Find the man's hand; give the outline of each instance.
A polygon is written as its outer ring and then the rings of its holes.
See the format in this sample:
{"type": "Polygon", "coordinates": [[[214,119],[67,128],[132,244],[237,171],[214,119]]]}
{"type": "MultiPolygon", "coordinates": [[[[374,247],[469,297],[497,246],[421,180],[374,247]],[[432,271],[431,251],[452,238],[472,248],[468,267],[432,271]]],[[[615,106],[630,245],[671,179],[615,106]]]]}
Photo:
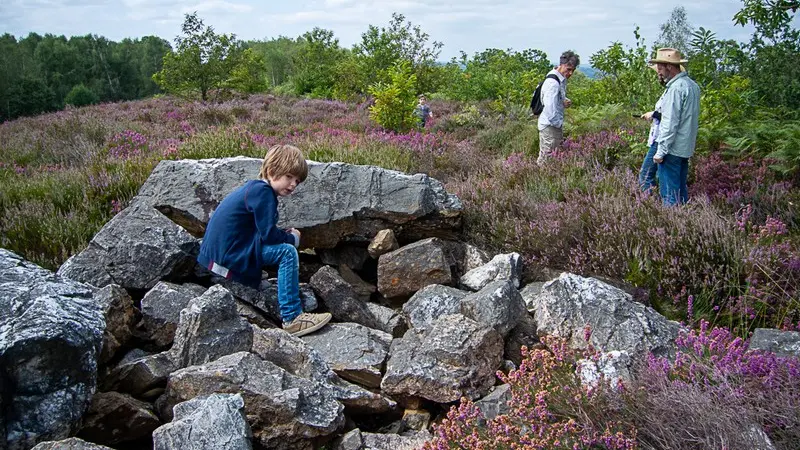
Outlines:
{"type": "Polygon", "coordinates": [[[569,108],[572,104],[572,101],[570,99],[566,98],[565,97],[564,104],[565,108],[569,108]]]}
{"type": "Polygon", "coordinates": [[[652,120],[652,118],[654,111],[650,111],[641,115],[641,118],[648,120],[652,120]]]}
{"type": "Polygon", "coordinates": [[[661,164],[663,162],[663,158],[660,158],[654,155],[653,160],[656,164],[661,164]]]}

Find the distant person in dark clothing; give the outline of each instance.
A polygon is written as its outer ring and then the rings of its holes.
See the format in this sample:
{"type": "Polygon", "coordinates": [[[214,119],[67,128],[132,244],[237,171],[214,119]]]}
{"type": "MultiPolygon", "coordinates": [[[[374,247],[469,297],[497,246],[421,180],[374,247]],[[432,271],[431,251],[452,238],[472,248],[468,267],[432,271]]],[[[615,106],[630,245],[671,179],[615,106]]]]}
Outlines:
{"type": "Polygon", "coordinates": [[[418,119],[418,123],[421,129],[426,126],[428,119],[433,118],[433,114],[430,107],[426,103],[426,98],[424,95],[420,95],[415,113],[418,119]]]}

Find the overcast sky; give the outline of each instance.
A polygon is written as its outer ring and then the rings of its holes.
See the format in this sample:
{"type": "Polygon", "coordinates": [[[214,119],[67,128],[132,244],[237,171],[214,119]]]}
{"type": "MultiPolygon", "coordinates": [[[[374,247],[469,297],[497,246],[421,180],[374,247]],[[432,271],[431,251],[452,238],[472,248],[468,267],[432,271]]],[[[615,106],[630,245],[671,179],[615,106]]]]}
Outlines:
{"type": "MultiPolygon", "coordinates": [[[[667,20],[676,3],[652,0],[566,0],[562,1],[482,0],[435,1],[421,0],[263,0],[0,0],[0,32],[22,37],[32,32],[71,36],[75,35],[96,34],[115,41],[155,34],[172,42],[179,32],[184,14],[196,11],[205,24],[213,26],[218,33],[234,33],[242,40],[267,39],[281,35],[295,37],[316,26],[332,30],[342,46],[349,47],[356,43],[369,24],[387,26],[393,12],[398,12],[444,45],[439,59],[444,61],[464,50],[469,54],[489,48],[522,50],[528,48],[544,50],[553,62],[565,48],[577,51],[586,65],[593,53],[616,41],[632,46],[634,27],[638,25],[649,46],[659,36],[659,25],[667,20]]],[[[742,6],[741,0],[696,0],[684,5],[690,23],[696,27],[702,26],[716,33],[717,37],[747,41],[753,28],[734,26],[731,18],[742,6]]]]}

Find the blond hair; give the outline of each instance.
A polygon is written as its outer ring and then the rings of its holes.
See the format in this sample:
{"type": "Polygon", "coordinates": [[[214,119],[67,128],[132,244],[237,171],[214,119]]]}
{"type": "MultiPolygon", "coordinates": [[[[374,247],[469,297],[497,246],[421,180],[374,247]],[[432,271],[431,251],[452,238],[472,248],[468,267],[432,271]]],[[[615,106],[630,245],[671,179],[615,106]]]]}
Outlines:
{"type": "Polygon", "coordinates": [[[297,177],[302,182],[307,178],[308,172],[308,167],[305,159],[300,149],[291,145],[275,145],[269,149],[262,164],[259,175],[261,179],[277,178],[287,174],[297,177]]]}

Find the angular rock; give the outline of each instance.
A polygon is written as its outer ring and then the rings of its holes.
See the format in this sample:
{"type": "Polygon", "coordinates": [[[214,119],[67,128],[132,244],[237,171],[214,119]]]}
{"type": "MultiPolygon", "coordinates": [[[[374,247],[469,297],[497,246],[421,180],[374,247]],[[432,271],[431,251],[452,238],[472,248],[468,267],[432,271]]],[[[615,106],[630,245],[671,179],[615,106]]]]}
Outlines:
{"type": "Polygon", "coordinates": [[[425,331],[410,329],[402,339],[395,339],[392,344],[385,374],[381,384],[382,391],[385,395],[406,397],[418,396],[440,403],[449,403],[464,397],[475,399],[486,394],[495,381],[495,372],[502,362],[503,341],[501,335],[495,331],[461,315],[448,315],[441,318],[425,331]]]}
{"type": "Polygon", "coordinates": [[[429,238],[403,247],[399,249],[381,256],[378,263],[378,291],[387,298],[400,298],[410,296],[426,286],[433,284],[451,284],[452,280],[451,270],[442,247],[441,241],[437,238],[429,238]]]}
{"type": "Polygon", "coordinates": [[[134,349],[131,353],[138,355],[129,359],[128,355],[115,367],[108,374],[101,383],[101,390],[106,391],[117,391],[131,394],[136,397],[142,398],[144,394],[157,388],[165,386],[169,375],[179,368],[167,352],[150,355],[134,349]]]}
{"type": "MultiPolygon", "coordinates": [[[[228,289],[236,299],[248,304],[252,306],[262,313],[270,320],[278,324],[282,323],[277,297],[277,279],[262,280],[258,290],[233,281],[223,279],[218,277],[214,277],[213,282],[228,289]]],[[[310,286],[304,283],[300,283],[300,298],[303,310],[307,312],[313,311],[318,308],[318,302],[310,286]]]]}
{"type": "Polygon", "coordinates": [[[328,326],[316,333],[305,336],[302,339],[319,353],[334,372],[344,379],[368,387],[379,388],[382,375],[382,370],[387,358],[392,336],[387,333],[365,327],[361,325],[350,323],[336,323],[328,326]]]}
{"type": "Polygon", "coordinates": [[[772,352],[781,357],[800,357],[800,332],[792,331],[783,331],[775,329],[756,328],[750,340],[749,347],[750,350],[759,350],[772,352]]]}
{"type": "Polygon", "coordinates": [[[154,430],[160,426],[161,422],[152,409],[152,405],[133,398],[128,395],[114,392],[95,393],[92,403],[83,420],[83,425],[78,436],[92,442],[112,446],[122,443],[134,441],[150,436],[154,430]]]}
{"type": "Polygon", "coordinates": [[[201,296],[190,301],[186,308],[180,312],[180,321],[175,334],[174,346],[169,350],[169,355],[178,367],[186,367],[212,361],[222,356],[249,350],[252,346],[252,326],[237,314],[235,299],[228,290],[221,286],[217,285],[211,287],[201,296]]]}
{"type": "Polygon", "coordinates": [[[463,315],[485,325],[493,328],[505,337],[527,313],[524,302],[521,296],[510,280],[493,281],[478,292],[466,296],[461,303],[461,311],[463,315]]]}
{"type": "Polygon", "coordinates": [[[259,310],[252,306],[239,300],[236,301],[237,313],[249,323],[262,328],[276,328],[279,327],[264,316],[259,310]]]}
{"type": "Polygon", "coordinates": [[[70,438],[62,440],[42,442],[32,448],[31,450],[113,450],[112,448],[84,441],[78,438],[70,438]]]}
{"type": "Polygon", "coordinates": [[[362,414],[378,414],[386,412],[397,407],[395,402],[363,388],[342,380],[330,367],[318,351],[299,338],[293,336],[281,330],[264,330],[256,328],[254,332],[254,340],[252,352],[264,359],[280,367],[293,375],[316,382],[333,397],[344,404],[348,412],[356,412],[362,414]]]}
{"type": "Polygon", "coordinates": [[[376,286],[366,282],[356,273],[346,265],[342,265],[338,267],[338,271],[342,278],[350,284],[360,299],[366,302],[369,301],[373,293],[377,291],[376,286]]]}
{"type": "Polygon", "coordinates": [[[627,352],[622,351],[603,352],[596,361],[584,359],[576,362],[577,367],[576,371],[580,378],[582,384],[589,386],[595,387],[602,381],[615,388],[619,382],[623,382],[628,383],[632,381],[632,366],[633,362],[627,352]]]}
{"type": "Polygon", "coordinates": [[[172,422],[162,426],[153,433],[154,450],[204,450],[209,449],[232,450],[252,450],[252,434],[244,414],[244,400],[240,394],[212,394],[207,396],[198,397],[179,404],[174,407],[174,418],[172,422]]]}
{"type": "Polygon", "coordinates": [[[516,366],[518,366],[522,363],[523,357],[521,351],[523,346],[531,349],[540,342],[538,336],[535,319],[526,311],[521,317],[517,324],[506,337],[505,341],[504,356],[516,366]]]}
{"type": "Polygon", "coordinates": [[[102,306],[106,325],[104,333],[103,347],[99,361],[102,365],[113,359],[119,349],[127,345],[133,334],[133,330],[140,314],[135,307],[133,300],[126,290],[116,285],[110,285],[96,291],[93,299],[102,306]]]}
{"type": "Polygon", "coordinates": [[[515,253],[497,255],[488,263],[477,268],[473,269],[466,273],[460,278],[459,283],[462,287],[475,291],[479,291],[492,282],[503,280],[509,280],[513,282],[514,288],[519,288],[522,275],[522,259],[520,254],[515,253]]]}
{"type": "Polygon", "coordinates": [[[532,282],[527,284],[524,288],[520,290],[520,294],[524,301],[529,312],[533,312],[535,308],[535,299],[542,291],[545,282],[532,282]]]}
{"type": "Polygon", "coordinates": [[[659,356],[671,355],[674,351],[674,340],[678,334],[680,327],[677,323],[666,319],[654,310],[632,300],[630,295],[619,289],[596,280],[564,272],[556,279],[545,284],[541,293],[533,299],[533,312],[539,335],[553,335],[568,339],[574,348],[584,348],[588,345],[585,336],[585,326],[590,328],[590,342],[597,350],[605,352],[616,350],[625,351],[634,359],[651,352],[659,356]]]}
{"type": "Polygon", "coordinates": [[[92,298],[93,290],[88,286],[65,279],[37,266],[6,250],[0,249],[0,331],[0,382],[3,386],[1,420],[4,424],[5,439],[0,444],[10,450],[27,449],[42,441],[65,438],[77,431],[81,417],[88,407],[96,387],[97,363],[102,347],[105,324],[102,306],[92,298]]]}
{"type": "Polygon", "coordinates": [[[127,289],[149,289],[162,280],[177,280],[191,273],[196,263],[196,257],[199,251],[199,241],[155,209],[141,205],[132,205],[113,217],[94,237],[85,250],[67,260],[58,270],[59,275],[95,286],[100,287],[115,284],[127,289]]]}
{"type": "Polygon", "coordinates": [[[404,316],[399,312],[391,308],[378,304],[370,302],[365,303],[367,309],[374,318],[377,325],[375,329],[385,332],[394,337],[400,337],[404,334],[408,327],[404,316]]]}
{"type": "Polygon", "coordinates": [[[205,293],[205,288],[193,284],[181,285],[161,281],[146,293],[141,302],[141,308],[142,318],[141,325],[146,331],[151,340],[159,347],[168,347],[172,344],[177,326],[180,318],[180,313],[189,303],[193,299],[205,293]]]}
{"type": "Polygon", "coordinates": [[[428,431],[410,431],[399,434],[393,434],[371,433],[363,432],[359,429],[354,429],[346,434],[333,445],[332,450],[413,450],[421,448],[423,444],[434,438],[428,431]]]}
{"type": "Polygon", "coordinates": [[[193,366],[174,372],[170,377],[163,404],[162,415],[169,415],[170,406],[200,396],[215,393],[240,393],[244,400],[245,412],[255,440],[264,447],[278,450],[301,449],[312,449],[313,439],[332,434],[344,424],[343,406],[320,387],[318,383],[291,375],[283,369],[248,352],[238,352],[204,365],[193,366]]]}
{"type": "Polygon", "coordinates": [[[385,329],[386,325],[385,320],[377,318],[365,301],[360,300],[350,284],[345,281],[333,267],[325,266],[312,276],[310,284],[332,315],[335,320],[343,322],[352,322],[383,331],[391,332],[385,329]]]}
{"type": "Polygon", "coordinates": [[[423,409],[405,409],[402,420],[403,427],[406,429],[418,431],[427,430],[431,419],[431,413],[423,409]]]}
{"type": "Polygon", "coordinates": [[[411,327],[420,330],[426,329],[439,318],[445,315],[452,314],[459,314],[461,311],[461,302],[469,293],[452,287],[435,284],[424,287],[415,293],[402,307],[403,313],[411,327]]]}
{"type": "Polygon", "coordinates": [[[474,403],[479,408],[483,415],[488,420],[493,419],[499,415],[503,415],[511,412],[510,403],[512,399],[511,385],[503,384],[498,386],[494,386],[489,394],[474,403]]]}
{"type": "Polygon", "coordinates": [[[391,229],[385,229],[379,231],[371,241],[367,249],[368,253],[372,258],[377,259],[384,254],[400,248],[394,233],[391,229]]]}
{"type": "MultiPolygon", "coordinates": [[[[338,163],[323,163],[309,162],[309,176],[298,188],[289,201],[279,203],[280,228],[296,227],[303,232],[303,245],[313,248],[333,248],[342,241],[368,243],[378,230],[389,228],[402,230],[400,238],[408,241],[436,235],[456,236],[461,226],[461,204],[457,197],[446,192],[440,182],[422,174],[410,175],[371,166],[360,166],[338,163]]],[[[202,236],[211,213],[226,195],[247,180],[257,178],[262,159],[237,157],[224,159],[161,161],[141,189],[135,201],[153,206],[198,237],[202,236]]]]}

